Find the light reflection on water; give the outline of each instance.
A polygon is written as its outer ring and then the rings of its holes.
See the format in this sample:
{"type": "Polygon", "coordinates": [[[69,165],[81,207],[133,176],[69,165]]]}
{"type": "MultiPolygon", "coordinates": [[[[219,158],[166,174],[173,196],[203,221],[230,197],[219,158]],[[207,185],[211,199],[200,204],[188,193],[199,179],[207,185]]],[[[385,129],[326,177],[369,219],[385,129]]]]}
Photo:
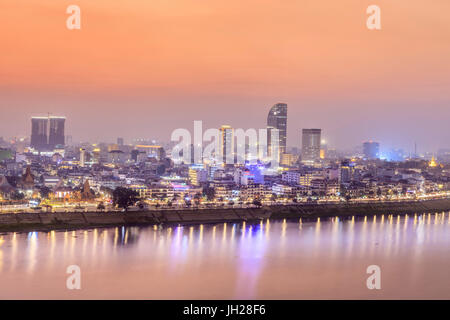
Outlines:
{"type": "Polygon", "coordinates": [[[356,298],[360,299],[393,298],[450,299],[450,283],[448,275],[450,264],[450,213],[435,213],[400,216],[388,215],[344,219],[335,217],[325,220],[271,221],[267,220],[254,223],[161,227],[123,227],[90,230],[13,233],[0,235],[0,298],[18,298],[95,299],[99,298],[156,299],[330,299],[356,298]],[[67,266],[76,264],[82,268],[82,291],[70,291],[65,288],[67,266]],[[373,264],[380,265],[382,272],[382,291],[372,291],[365,288],[367,267],[373,264]]]}

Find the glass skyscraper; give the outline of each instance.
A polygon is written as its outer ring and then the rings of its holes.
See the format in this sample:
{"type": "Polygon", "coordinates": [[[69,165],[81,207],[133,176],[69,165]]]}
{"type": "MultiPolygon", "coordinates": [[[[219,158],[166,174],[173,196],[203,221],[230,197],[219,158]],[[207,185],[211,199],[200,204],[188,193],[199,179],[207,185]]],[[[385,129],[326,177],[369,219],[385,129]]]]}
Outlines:
{"type": "Polygon", "coordinates": [[[278,138],[279,154],[286,153],[287,129],[287,104],[281,103],[276,104],[270,109],[267,120],[268,134],[268,147],[269,153],[271,153],[273,142],[272,144],[272,139],[270,131],[272,129],[277,129],[279,132],[278,138]]]}
{"type": "Polygon", "coordinates": [[[227,125],[223,125],[219,130],[220,130],[220,142],[219,142],[221,162],[222,160],[224,164],[234,164],[234,131],[231,127],[227,125]]]}

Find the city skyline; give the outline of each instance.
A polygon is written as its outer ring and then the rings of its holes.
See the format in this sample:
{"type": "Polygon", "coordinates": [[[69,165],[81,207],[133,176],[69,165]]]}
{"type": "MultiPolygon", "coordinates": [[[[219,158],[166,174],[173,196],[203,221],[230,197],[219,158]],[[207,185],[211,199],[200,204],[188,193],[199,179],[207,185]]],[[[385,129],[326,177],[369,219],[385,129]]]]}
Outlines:
{"type": "MultiPolygon", "coordinates": [[[[304,132],[310,130],[319,130],[320,145],[329,148],[343,152],[354,152],[360,148],[363,155],[364,153],[364,144],[372,141],[378,145],[379,151],[378,150],[380,159],[395,160],[391,158],[392,153],[400,152],[406,157],[412,157],[422,155],[436,154],[440,151],[449,149],[450,147],[444,146],[440,146],[435,149],[431,148],[424,148],[415,141],[410,146],[402,147],[396,147],[375,138],[362,139],[354,145],[349,144],[339,148],[340,143],[334,144],[329,143],[335,139],[329,139],[323,128],[317,129],[295,128],[297,137],[289,138],[289,131],[285,138],[280,137],[280,144],[283,139],[290,141],[297,140],[294,145],[287,144],[285,151],[290,152],[297,150],[302,153],[305,137],[304,132]]],[[[46,140],[47,145],[50,141],[52,123],[62,121],[62,133],[59,132],[60,137],[57,144],[51,144],[53,148],[57,145],[76,145],[86,143],[102,143],[119,144],[119,139],[122,144],[139,144],[143,141],[167,144],[173,144],[174,142],[170,140],[170,136],[162,139],[156,139],[150,136],[140,137],[132,136],[125,139],[123,136],[109,136],[105,139],[90,139],[74,141],[71,132],[67,132],[67,127],[66,116],[56,116],[49,113],[45,116],[41,113],[34,113],[42,115],[37,116],[35,115],[31,117],[32,123],[43,119],[47,121],[46,136],[41,138],[46,140]]],[[[34,124],[28,129],[29,134],[20,136],[0,136],[2,139],[24,138],[28,139],[31,147],[33,147],[33,132],[34,124]]],[[[275,103],[269,110],[269,114],[268,121],[272,114],[273,110],[279,106],[285,106],[285,111],[287,114],[287,104],[281,103],[275,103]]],[[[49,145],[39,147],[43,152],[46,148],[50,150],[49,145]]],[[[236,127],[222,124],[217,128],[227,127],[234,128],[236,127]]],[[[194,128],[185,127],[189,132],[194,128]]],[[[55,139],[55,133],[51,139],[55,139]]],[[[272,128],[268,124],[267,128],[272,128]]],[[[268,135],[268,144],[270,139],[268,135]]],[[[264,127],[263,123],[260,128],[264,127]]],[[[262,113],[266,112],[263,109],[262,113]]],[[[245,130],[250,128],[243,128],[245,130]]]]}

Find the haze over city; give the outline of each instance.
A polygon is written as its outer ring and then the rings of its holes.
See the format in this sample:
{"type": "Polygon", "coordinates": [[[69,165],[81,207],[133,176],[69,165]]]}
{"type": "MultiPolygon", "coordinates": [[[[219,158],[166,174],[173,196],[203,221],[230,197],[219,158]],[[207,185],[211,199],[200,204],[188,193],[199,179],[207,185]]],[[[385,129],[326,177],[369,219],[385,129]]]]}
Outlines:
{"type": "Polygon", "coordinates": [[[420,151],[435,151],[448,146],[450,135],[447,122],[450,117],[450,43],[442,40],[450,37],[447,21],[450,3],[443,0],[432,6],[424,1],[409,1],[407,6],[399,2],[383,2],[383,29],[379,32],[369,32],[365,26],[367,1],[263,1],[209,1],[207,6],[201,2],[189,0],[157,1],[76,1],[82,7],[83,23],[80,32],[70,32],[65,28],[66,4],[52,1],[5,0],[0,15],[3,26],[0,60],[0,110],[2,122],[0,136],[9,137],[29,134],[29,116],[50,113],[68,117],[67,133],[72,135],[75,141],[114,141],[118,135],[128,140],[140,137],[170,141],[170,133],[177,128],[191,129],[193,120],[202,120],[207,127],[217,127],[225,123],[237,128],[262,128],[265,124],[266,110],[276,102],[289,104],[288,146],[300,147],[300,128],[321,127],[329,144],[339,148],[349,148],[369,139],[380,141],[382,146],[413,151],[415,141],[420,151]]]}

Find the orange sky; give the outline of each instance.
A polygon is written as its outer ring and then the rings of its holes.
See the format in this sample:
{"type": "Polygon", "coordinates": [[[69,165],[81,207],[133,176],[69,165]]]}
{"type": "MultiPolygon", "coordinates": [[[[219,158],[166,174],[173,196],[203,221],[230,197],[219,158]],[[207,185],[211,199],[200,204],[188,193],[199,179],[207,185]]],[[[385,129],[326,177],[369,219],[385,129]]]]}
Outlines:
{"type": "Polygon", "coordinates": [[[124,113],[122,105],[139,114],[126,125],[136,124],[135,128],[123,127],[118,133],[129,138],[138,135],[155,136],[168,139],[172,129],[181,126],[191,128],[193,119],[204,120],[215,126],[223,122],[242,127],[262,127],[267,111],[272,104],[281,101],[289,104],[289,145],[296,145],[300,127],[319,126],[330,132],[330,140],[338,145],[356,136],[349,130],[335,124],[337,116],[351,117],[340,125],[362,123],[354,129],[362,132],[353,143],[369,138],[382,140],[388,138],[379,122],[387,120],[386,127],[407,122],[397,134],[402,135],[397,144],[404,144],[411,139],[422,139],[409,124],[430,118],[424,127],[438,131],[427,136],[428,141],[439,139],[440,145],[450,140],[450,129],[440,129],[442,118],[450,118],[450,1],[446,0],[339,0],[151,0],[3,0],[0,12],[1,30],[0,71],[1,117],[12,120],[0,128],[0,135],[8,136],[28,132],[28,119],[31,114],[50,112],[67,115],[71,120],[73,135],[85,139],[96,136],[103,138],[118,131],[102,127],[103,134],[85,130],[81,121],[95,123],[108,116],[111,124],[120,126],[124,113]],[[381,6],[382,31],[369,31],[366,27],[366,8],[370,3],[381,6]],[[66,8],[70,3],[81,6],[82,30],[66,30],[66,8]],[[366,117],[375,117],[379,124],[368,128],[364,123],[366,117]],[[233,115],[244,112],[258,114],[250,119],[233,115]],[[179,111],[168,116],[168,108],[179,111]],[[334,119],[324,119],[324,111],[334,119]],[[391,113],[391,120],[381,113],[391,113]],[[142,122],[142,115],[147,117],[148,122],[142,122]],[[112,111],[118,116],[106,114],[112,111]]]}

